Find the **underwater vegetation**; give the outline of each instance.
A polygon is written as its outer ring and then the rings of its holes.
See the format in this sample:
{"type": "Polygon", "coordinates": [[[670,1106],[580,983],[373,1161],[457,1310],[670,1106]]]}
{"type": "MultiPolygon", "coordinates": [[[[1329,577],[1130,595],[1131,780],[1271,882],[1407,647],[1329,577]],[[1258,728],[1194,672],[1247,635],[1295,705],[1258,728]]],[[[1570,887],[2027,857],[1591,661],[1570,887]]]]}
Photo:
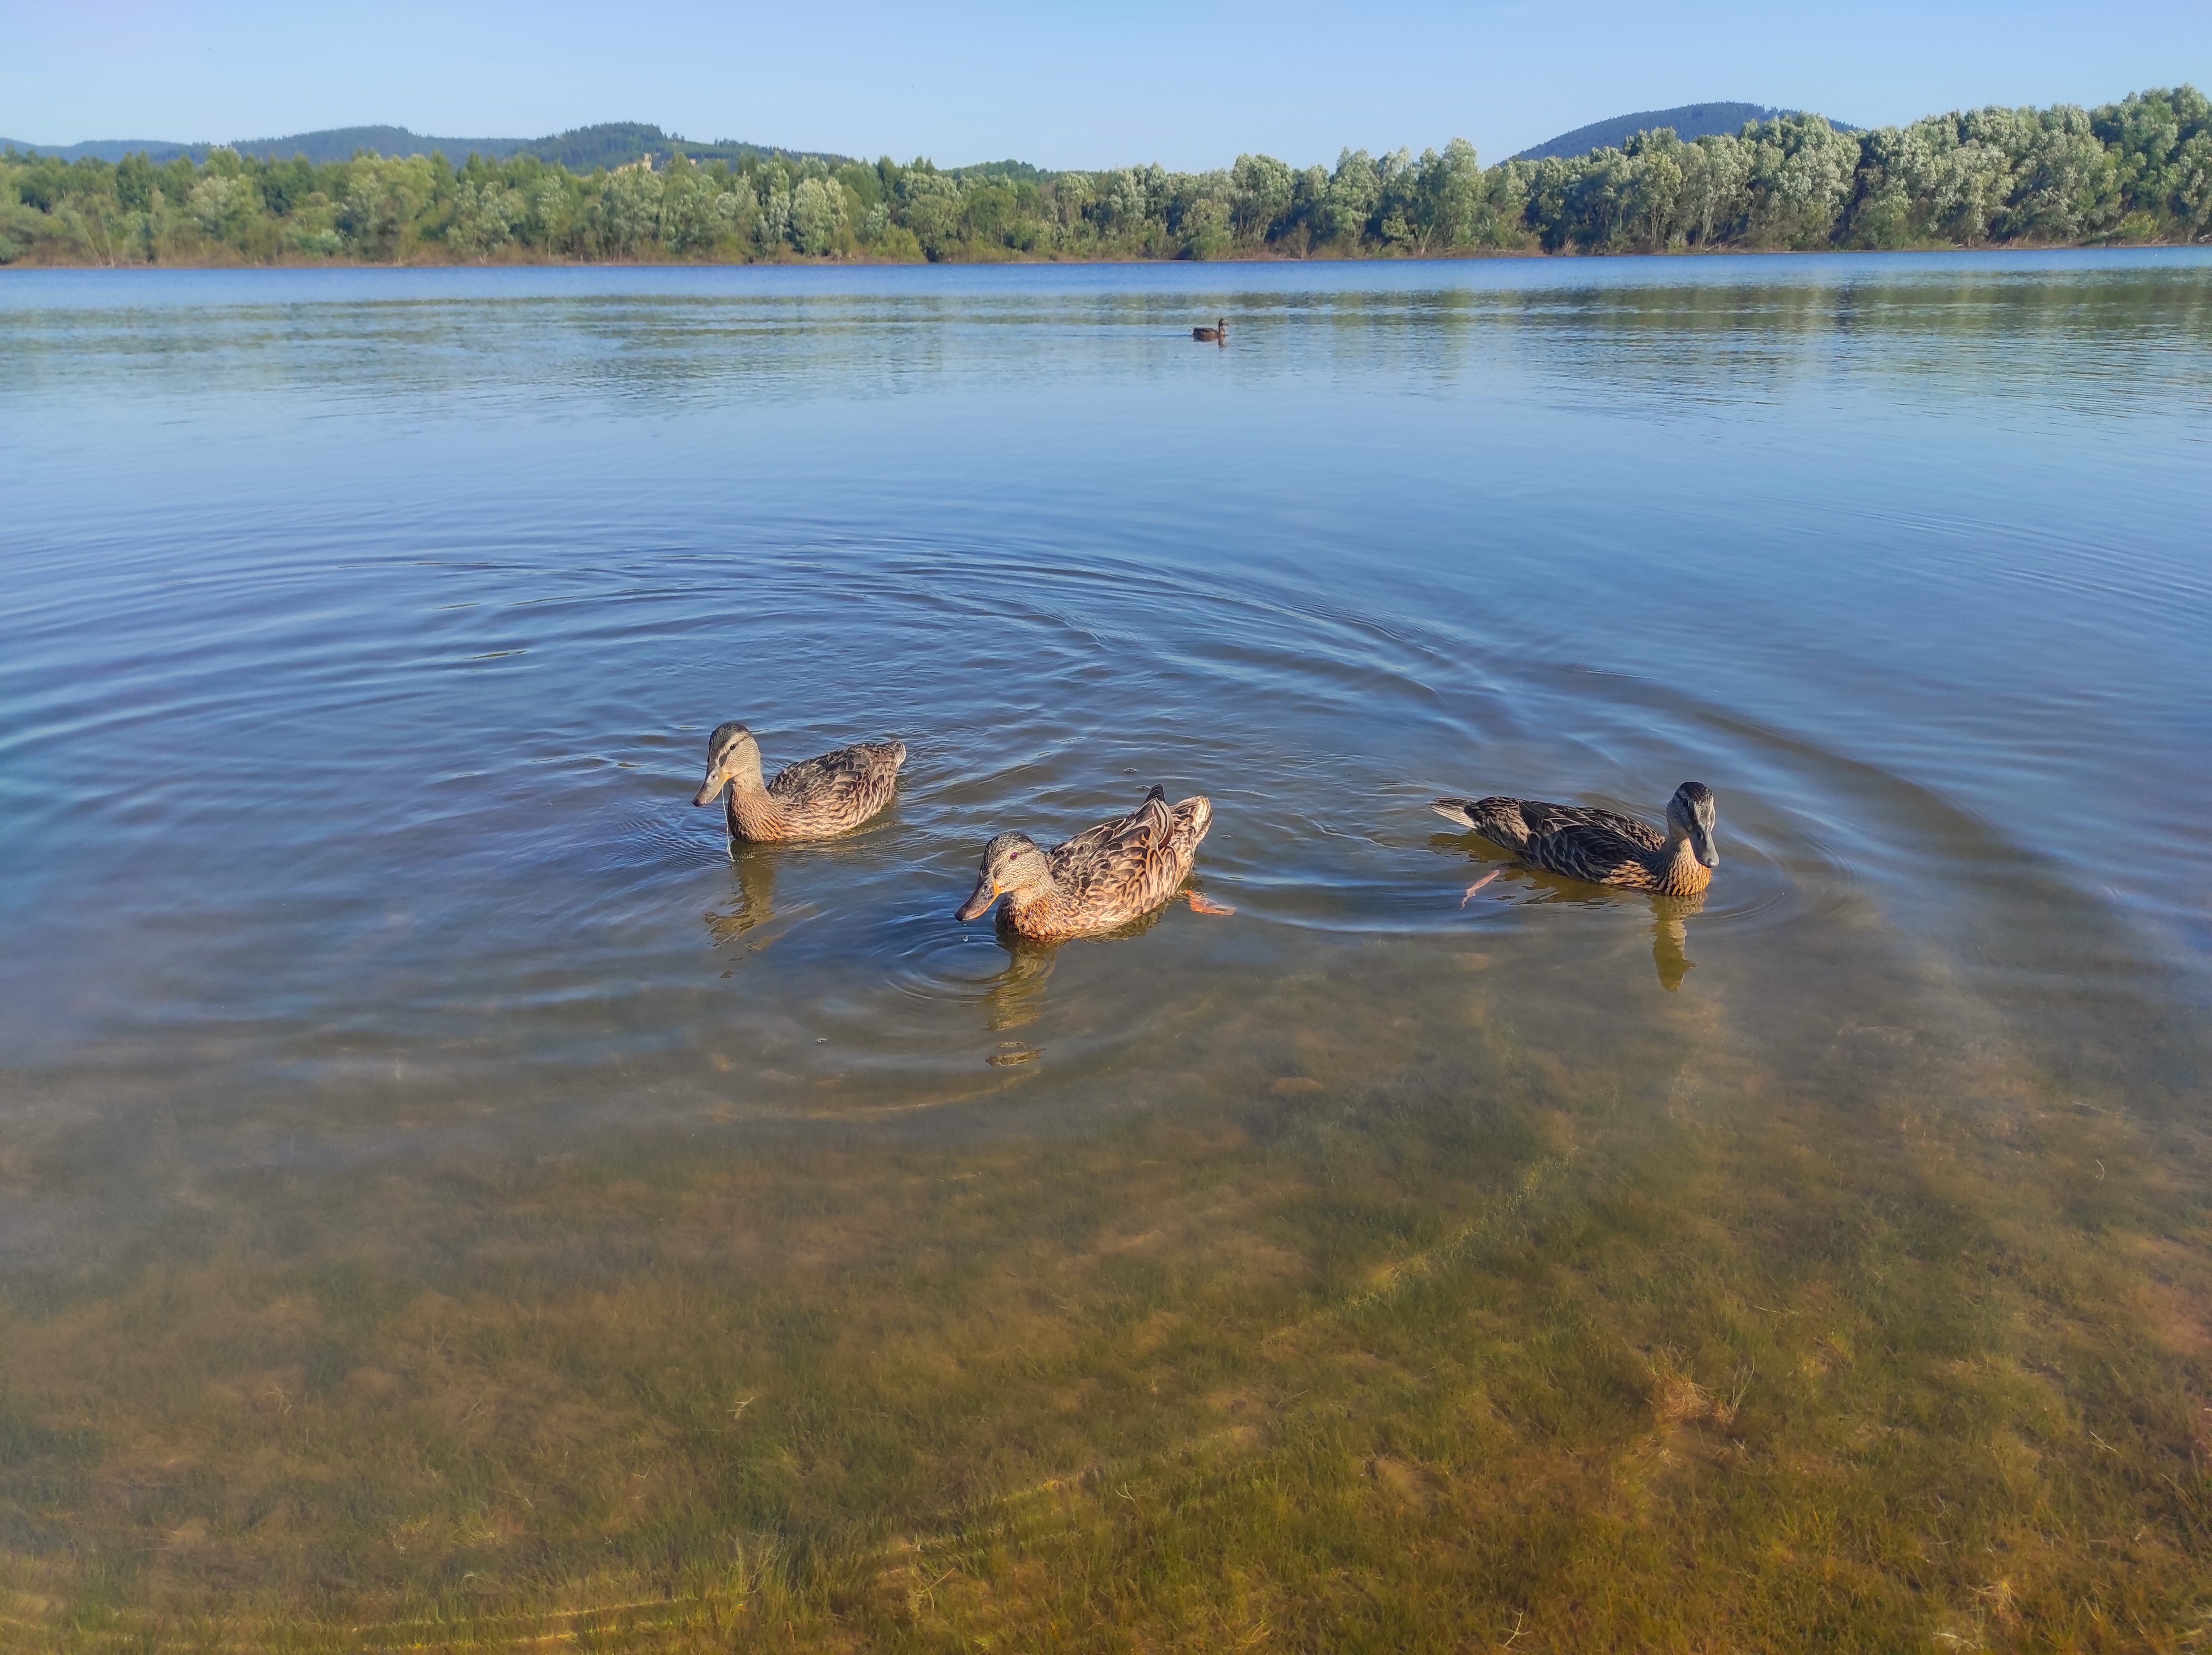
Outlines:
{"type": "MultiPolygon", "coordinates": [[[[344,1175],[260,1171],[207,1180],[194,1207],[93,1268],[13,1278],[0,1330],[3,1640],[21,1648],[470,1648],[568,1640],[597,1648],[2188,1648],[2212,1622],[2205,1555],[2212,1449],[2212,1306],[2197,1122],[2181,1109],[2152,1119],[2018,1054],[1935,1043],[1909,992],[1836,1036],[1858,1060],[1814,1091],[1765,1066],[1759,1039],[1678,999],[1662,1026],[1560,1045],[1561,1028],[1498,1020],[1479,955],[1460,962],[1451,1040],[1401,1027],[1398,1061],[1320,1031],[1273,1052],[1258,1085],[1233,1010],[1203,1043],[1222,1058],[1129,1076],[1130,1108],[1034,1135],[902,1143],[852,1118],[766,1143],[712,1123],[533,1162],[453,1154],[344,1175]]],[[[15,1186],[69,1171],[19,1157],[3,1167],[15,1186]]]]}

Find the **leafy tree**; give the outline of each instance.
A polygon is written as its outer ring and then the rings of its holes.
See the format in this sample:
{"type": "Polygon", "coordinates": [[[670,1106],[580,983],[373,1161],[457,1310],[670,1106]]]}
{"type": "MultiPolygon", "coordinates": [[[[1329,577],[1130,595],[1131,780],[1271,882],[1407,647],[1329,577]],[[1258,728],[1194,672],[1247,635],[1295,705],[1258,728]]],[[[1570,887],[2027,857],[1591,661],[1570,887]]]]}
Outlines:
{"type": "Polygon", "coordinates": [[[115,186],[119,204],[126,210],[142,212],[147,210],[157,185],[154,170],[143,152],[125,156],[116,167],[115,186]]]}
{"type": "Polygon", "coordinates": [[[447,229],[447,243],[465,255],[483,256],[508,244],[528,214],[522,192],[495,178],[465,178],[457,188],[453,216],[447,229]]]}
{"type": "Polygon", "coordinates": [[[810,178],[800,180],[792,193],[789,219],[789,234],[793,246],[802,253],[819,257],[830,252],[845,218],[845,201],[842,190],[834,184],[810,178]]]}
{"type": "Polygon", "coordinates": [[[207,238],[219,241],[238,241],[260,210],[260,196],[252,180],[236,174],[228,174],[210,170],[195,184],[185,202],[186,210],[207,238]]]}
{"type": "Polygon", "coordinates": [[[1284,223],[1295,201],[1295,178],[1290,167],[1270,156],[1243,155],[1239,156],[1231,173],[1231,200],[1229,219],[1231,230],[1239,240],[1249,245],[1263,243],[1284,223]]]}

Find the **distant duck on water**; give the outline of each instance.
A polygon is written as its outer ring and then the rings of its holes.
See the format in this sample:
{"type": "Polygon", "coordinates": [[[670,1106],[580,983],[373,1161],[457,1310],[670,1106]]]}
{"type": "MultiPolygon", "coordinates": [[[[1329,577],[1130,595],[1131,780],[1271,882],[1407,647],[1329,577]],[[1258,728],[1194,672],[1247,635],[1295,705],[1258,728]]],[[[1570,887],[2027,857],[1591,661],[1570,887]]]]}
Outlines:
{"type": "Polygon", "coordinates": [[[1683,783],[1667,804],[1665,834],[1640,820],[1609,811],[1504,797],[1478,799],[1437,798],[1432,806],[1437,814],[1477,833],[1534,868],[1589,882],[1678,897],[1697,896],[1706,889],[1719,859],[1714,840],[1717,812],[1712,791],[1701,782],[1683,783]]]}
{"type": "Polygon", "coordinates": [[[883,811],[895,797],[897,772],[908,755],[903,742],[861,744],[837,749],[792,765],[765,780],[760,749],[753,733],[741,722],[719,725],[709,737],[707,775],[694,800],[695,806],[708,806],[727,790],[726,818],[730,835],[743,841],[778,842],[824,839],[851,830],[883,811]]]}
{"type": "Polygon", "coordinates": [[[1227,329],[1226,318],[1217,319],[1217,324],[1212,327],[1199,326],[1192,328],[1193,341],[1225,343],[1227,329]]]}

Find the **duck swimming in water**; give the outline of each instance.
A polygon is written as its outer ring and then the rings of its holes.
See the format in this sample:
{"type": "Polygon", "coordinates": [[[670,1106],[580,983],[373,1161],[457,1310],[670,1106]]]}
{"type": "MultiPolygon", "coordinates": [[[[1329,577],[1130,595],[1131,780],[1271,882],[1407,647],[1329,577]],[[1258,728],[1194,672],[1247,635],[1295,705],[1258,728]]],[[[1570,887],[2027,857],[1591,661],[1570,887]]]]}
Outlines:
{"type": "Polygon", "coordinates": [[[1194,342],[1225,343],[1227,326],[1225,318],[1218,318],[1216,325],[1211,328],[1203,326],[1193,327],[1192,336],[1194,342]]]}
{"type": "Polygon", "coordinates": [[[1719,859],[1714,840],[1717,811],[1714,794],[1704,783],[1684,782],[1667,804],[1665,834],[1640,820],[1605,810],[1504,797],[1477,799],[1437,798],[1431,809],[1507,850],[1529,866],[1589,882],[1685,898],[1704,893],[1719,859]]]}
{"type": "Polygon", "coordinates": [[[907,756],[906,744],[897,741],[846,747],[793,764],[764,781],[761,751],[753,733],[741,722],[723,723],[709,736],[707,777],[694,798],[694,806],[706,806],[727,790],[726,821],[732,838],[757,842],[782,842],[823,839],[848,832],[884,810],[895,797],[896,773],[907,756]]]}
{"type": "MultiPolygon", "coordinates": [[[[1109,931],[1156,910],[1172,897],[1191,870],[1198,847],[1211,827],[1212,806],[1206,797],[1194,797],[1170,806],[1162,788],[1154,785],[1136,811],[1099,823],[1048,852],[1019,832],[1002,833],[988,843],[975,888],[955,916],[963,922],[979,918],[1005,896],[1005,921],[1017,935],[1037,941],[1058,941],[1109,931]]],[[[1190,905],[1200,912],[1225,913],[1231,911],[1192,894],[1190,905]]]]}

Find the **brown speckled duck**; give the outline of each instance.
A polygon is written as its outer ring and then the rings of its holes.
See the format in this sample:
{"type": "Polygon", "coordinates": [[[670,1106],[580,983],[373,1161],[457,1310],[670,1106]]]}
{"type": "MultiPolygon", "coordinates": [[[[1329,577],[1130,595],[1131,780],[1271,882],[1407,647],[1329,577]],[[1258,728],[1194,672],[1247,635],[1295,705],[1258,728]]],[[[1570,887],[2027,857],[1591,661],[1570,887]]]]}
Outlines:
{"type": "Polygon", "coordinates": [[[1212,327],[1198,326],[1192,329],[1192,338],[1196,342],[1225,343],[1227,330],[1226,318],[1218,319],[1216,325],[1212,327]]]}
{"type": "Polygon", "coordinates": [[[705,807],[727,789],[726,820],[730,834],[741,840],[781,842],[829,838],[855,828],[888,807],[895,794],[896,773],[908,755],[903,742],[854,745],[795,763],[764,782],[760,749],[755,737],[743,723],[721,724],[709,737],[707,776],[693,803],[705,807]]]}
{"type": "MultiPolygon", "coordinates": [[[[1098,824],[1047,852],[1019,832],[1001,834],[988,843],[975,889],[956,914],[963,923],[982,917],[1002,896],[1006,899],[1006,922],[1017,935],[1039,941],[1058,941],[1109,931],[1154,911],[1170,899],[1190,872],[1197,849],[1211,827],[1212,805],[1206,797],[1193,796],[1170,807],[1161,787],[1154,786],[1136,811],[1098,824]]],[[[1200,912],[1224,913],[1231,912],[1192,894],[1190,905],[1200,912]]]]}
{"type": "Polygon", "coordinates": [[[1712,791],[1704,784],[1692,781],[1682,784],[1667,804],[1665,834],[1642,821],[1608,811],[1503,797],[1478,799],[1438,798],[1431,806],[1437,813],[1510,851],[1527,865],[1590,882],[1686,898],[1705,892],[1719,859],[1713,839],[1717,812],[1712,791]]]}

